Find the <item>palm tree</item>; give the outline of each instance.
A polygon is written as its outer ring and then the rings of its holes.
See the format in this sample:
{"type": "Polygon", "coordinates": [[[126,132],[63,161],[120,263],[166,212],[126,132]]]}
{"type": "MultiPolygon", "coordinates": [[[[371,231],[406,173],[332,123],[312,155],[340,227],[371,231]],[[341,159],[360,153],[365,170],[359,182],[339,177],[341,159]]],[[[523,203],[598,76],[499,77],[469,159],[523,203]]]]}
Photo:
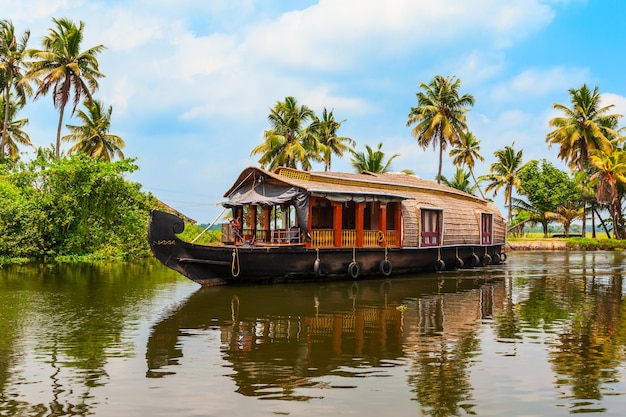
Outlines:
{"type": "Polygon", "coordinates": [[[69,100],[73,97],[72,115],[84,95],[88,101],[92,101],[92,94],[98,87],[98,79],[105,76],[99,70],[96,55],[106,48],[102,45],[95,46],[84,51],[80,51],[80,45],[83,38],[84,24],[81,20],[79,27],[66,18],[61,19],[52,19],[56,27],[49,32],[42,40],[43,50],[32,49],[28,51],[28,55],[35,60],[30,65],[27,77],[35,79],[38,84],[38,88],[35,94],[35,99],[42,95],[46,95],[51,88],[54,107],[59,109],[59,118],[56,139],[56,158],[60,159],[60,151],[61,131],[65,108],[69,100]]]}
{"type": "Polygon", "coordinates": [[[437,74],[429,84],[421,83],[420,87],[423,91],[416,93],[418,105],[412,108],[408,116],[407,126],[415,125],[411,132],[421,147],[425,149],[432,143],[433,148],[439,147],[439,167],[436,181],[440,183],[443,159],[443,152],[448,146],[458,143],[461,139],[462,132],[467,130],[466,119],[466,114],[474,103],[474,96],[467,94],[459,95],[460,81],[457,77],[444,77],[437,74]]]}
{"type": "Polygon", "coordinates": [[[353,155],[351,161],[354,168],[358,173],[365,171],[376,173],[383,173],[391,171],[391,162],[400,154],[394,154],[388,159],[386,163],[384,161],[385,157],[385,153],[381,151],[382,146],[382,142],[378,143],[378,144],[378,148],[375,152],[369,145],[365,146],[367,152],[357,152],[353,150],[350,150],[353,155]]]}
{"type": "Polygon", "coordinates": [[[83,152],[95,158],[101,158],[106,161],[111,161],[111,159],[117,155],[120,159],[125,159],[121,149],[126,145],[120,136],[109,134],[111,121],[112,105],[105,112],[103,103],[99,100],[95,100],[85,103],[87,111],[77,110],[77,117],[84,123],[80,126],[70,125],[65,126],[72,132],[61,139],[67,142],[77,142],[70,148],[69,153],[79,152],[83,152]]]}
{"type": "Polygon", "coordinates": [[[343,122],[337,122],[334,117],[333,111],[328,112],[324,107],[321,119],[314,115],[310,128],[311,132],[316,136],[321,148],[321,152],[324,164],[324,171],[331,171],[331,158],[332,154],[342,157],[345,152],[351,150],[355,145],[355,141],[350,138],[337,136],[337,131],[341,126],[343,122]]]}
{"type": "Polygon", "coordinates": [[[30,31],[25,31],[19,40],[16,38],[14,26],[10,20],[1,20],[0,25],[0,91],[4,92],[3,102],[5,107],[1,110],[5,117],[2,120],[3,127],[0,142],[0,160],[4,159],[5,149],[12,147],[6,146],[9,139],[9,134],[8,130],[11,123],[9,117],[18,111],[10,108],[13,102],[11,98],[12,91],[16,94],[20,107],[26,103],[26,97],[32,95],[32,90],[30,85],[24,77],[26,70],[26,49],[30,35],[30,31]]]}
{"type": "Polygon", "coordinates": [[[507,224],[511,225],[512,213],[513,190],[520,187],[519,171],[522,167],[522,150],[516,152],[514,149],[514,141],[510,146],[506,145],[504,149],[498,150],[494,153],[498,161],[490,165],[490,173],[479,178],[489,182],[485,191],[488,192],[493,191],[494,198],[499,190],[504,187],[505,204],[508,208],[507,224]]]}
{"type": "Polygon", "coordinates": [[[611,139],[618,136],[616,129],[621,114],[610,114],[609,112],[615,105],[600,107],[601,97],[597,85],[592,93],[585,83],[580,89],[570,89],[569,93],[571,97],[571,109],[561,104],[553,104],[554,109],[562,111],[565,116],[552,118],[548,124],[556,129],[547,134],[546,139],[550,147],[555,144],[560,146],[558,157],[569,164],[570,168],[577,168],[581,171],[587,169],[589,154],[596,149],[609,154],[613,148],[611,139]]]}
{"type": "Polygon", "coordinates": [[[569,201],[563,205],[558,207],[555,214],[555,219],[562,223],[563,225],[566,237],[569,237],[571,224],[576,220],[582,217],[584,213],[584,209],[581,203],[569,201]]]}
{"type": "Polygon", "coordinates": [[[592,152],[590,158],[590,162],[597,171],[592,175],[591,180],[597,183],[596,199],[601,203],[607,204],[610,210],[614,228],[615,237],[619,239],[626,239],[626,231],[623,217],[621,200],[618,185],[626,185],[626,150],[618,149],[608,154],[597,150],[592,152]]]}
{"type": "Polygon", "coordinates": [[[296,168],[299,163],[304,170],[311,170],[310,159],[322,160],[319,154],[317,141],[304,124],[314,117],[314,112],[305,105],[299,105],[294,97],[288,96],[283,103],[278,101],[267,117],[273,129],[266,130],[264,134],[265,138],[264,142],[253,149],[251,155],[261,154],[259,162],[262,166],[272,170],[280,166],[296,168]]]}
{"type": "Polygon", "coordinates": [[[480,149],[480,142],[474,135],[474,134],[468,131],[463,133],[458,144],[451,150],[449,155],[453,158],[453,164],[458,167],[467,166],[470,174],[474,182],[475,186],[479,191],[484,199],[484,195],[475,177],[473,170],[476,160],[483,162],[485,158],[479,153],[480,149]]]}
{"type": "Polygon", "coordinates": [[[477,186],[477,184],[471,185],[470,180],[469,182],[470,173],[461,168],[456,168],[455,174],[453,178],[449,180],[444,176],[442,176],[441,181],[444,185],[470,194],[474,194],[474,190],[477,186]]]}
{"type": "Polygon", "coordinates": [[[22,105],[11,100],[7,106],[5,103],[5,97],[0,95],[0,120],[2,131],[5,132],[3,148],[1,150],[2,155],[8,155],[9,159],[16,162],[19,158],[19,153],[18,144],[34,147],[31,142],[28,134],[23,129],[29,122],[28,118],[16,120],[17,113],[21,110],[22,105]]]}

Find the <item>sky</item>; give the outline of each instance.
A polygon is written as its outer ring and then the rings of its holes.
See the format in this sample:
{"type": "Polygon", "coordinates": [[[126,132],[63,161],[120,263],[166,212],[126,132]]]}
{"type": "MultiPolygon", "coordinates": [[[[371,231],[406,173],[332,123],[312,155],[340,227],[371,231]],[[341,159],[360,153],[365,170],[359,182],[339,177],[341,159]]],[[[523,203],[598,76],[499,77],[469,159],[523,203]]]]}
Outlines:
{"type": "MultiPolygon", "coordinates": [[[[555,103],[570,105],[569,89],[599,86],[603,105],[614,105],[614,113],[626,114],[626,32],[622,29],[626,8],[624,0],[213,0],[0,0],[1,19],[11,19],[18,34],[30,29],[29,47],[41,49],[41,40],[53,26],[52,18],[67,18],[85,25],[82,50],[98,45],[107,47],[98,57],[101,72],[105,73],[94,96],[113,108],[110,133],[121,136],[125,142],[124,156],[135,158],[140,169],[128,177],[161,200],[200,223],[211,223],[219,215],[224,193],[246,166],[259,166],[258,158],[249,154],[270,127],[267,117],[273,105],[291,95],[320,115],[324,108],[333,111],[336,119],[343,122],[338,134],[355,139],[357,152],[381,143],[386,156],[399,155],[392,162],[392,170],[410,169],[424,179],[436,179],[439,153],[418,146],[406,122],[422,82],[428,84],[437,74],[461,80],[460,94],[473,94],[476,103],[468,114],[468,127],[480,141],[483,162],[476,162],[475,175],[487,174],[495,158],[493,152],[510,145],[523,152],[523,162],[544,158],[566,171],[555,147],[549,149],[545,139],[551,118],[561,115],[552,108],[555,103]]],[[[54,143],[58,116],[49,95],[28,103],[18,116],[30,119],[26,129],[35,147],[47,147],[54,143]]],[[[333,171],[353,172],[349,157],[332,159],[333,171]]],[[[450,158],[444,157],[443,175],[452,177],[455,169],[450,158]]],[[[493,199],[503,209],[502,190],[493,199]]],[[[24,149],[23,160],[33,156],[35,151],[24,149]]],[[[65,117],[64,124],[78,124],[75,118],[65,117]]],[[[314,163],[313,170],[323,170],[322,163],[314,163]]],[[[62,152],[72,145],[63,144],[62,152]]]]}

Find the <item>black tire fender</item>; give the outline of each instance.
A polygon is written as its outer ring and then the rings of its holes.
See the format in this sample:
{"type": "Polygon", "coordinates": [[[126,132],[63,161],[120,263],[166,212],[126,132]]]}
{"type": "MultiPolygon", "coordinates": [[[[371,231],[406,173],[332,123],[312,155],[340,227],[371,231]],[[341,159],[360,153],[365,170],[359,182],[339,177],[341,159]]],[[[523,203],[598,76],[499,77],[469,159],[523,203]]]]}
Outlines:
{"type": "Polygon", "coordinates": [[[457,257],[455,263],[455,267],[458,269],[462,269],[464,266],[464,260],[459,257],[457,257]]]}
{"type": "Polygon", "coordinates": [[[380,262],[379,267],[380,272],[383,276],[387,276],[391,275],[392,269],[392,265],[390,261],[386,259],[380,262]]]}
{"type": "Polygon", "coordinates": [[[347,271],[348,275],[353,279],[359,278],[358,277],[360,273],[360,268],[357,262],[353,261],[348,265],[347,271]]]}
{"type": "Polygon", "coordinates": [[[437,271],[441,271],[445,269],[446,267],[445,261],[442,260],[444,259],[438,259],[435,264],[435,270],[437,271]]]}

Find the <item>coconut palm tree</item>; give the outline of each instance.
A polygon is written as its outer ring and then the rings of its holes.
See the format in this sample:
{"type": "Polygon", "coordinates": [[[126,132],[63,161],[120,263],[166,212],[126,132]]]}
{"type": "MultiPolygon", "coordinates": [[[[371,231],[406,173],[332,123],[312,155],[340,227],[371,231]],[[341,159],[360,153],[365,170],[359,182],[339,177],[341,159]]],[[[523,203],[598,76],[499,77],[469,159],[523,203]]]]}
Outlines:
{"type": "Polygon", "coordinates": [[[511,225],[512,213],[513,190],[520,187],[519,171],[522,167],[522,160],[523,150],[515,151],[513,142],[510,146],[506,146],[502,149],[494,152],[497,161],[490,165],[490,174],[485,175],[480,177],[480,180],[484,180],[488,182],[485,192],[493,191],[494,198],[499,190],[504,187],[504,192],[505,204],[508,208],[507,223],[511,225]]]}
{"type": "Polygon", "coordinates": [[[474,181],[475,186],[479,191],[484,199],[484,195],[475,177],[473,170],[476,160],[483,162],[484,158],[480,153],[480,142],[474,135],[474,134],[468,131],[463,133],[460,138],[460,140],[451,150],[449,155],[453,158],[453,164],[458,167],[468,166],[469,173],[474,181]]]}
{"type": "Polygon", "coordinates": [[[382,146],[382,142],[380,142],[376,151],[375,151],[368,145],[365,146],[367,152],[357,152],[353,150],[350,150],[353,156],[351,160],[353,166],[358,173],[365,171],[376,173],[383,173],[391,171],[391,162],[400,154],[393,154],[385,163],[385,153],[381,151],[382,146]]]}
{"type": "Polygon", "coordinates": [[[621,198],[618,187],[626,185],[626,151],[621,149],[617,149],[608,154],[598,150],[592,152],[590,158],[590,162],[597,171],[591,176],[591,180],[597,183],[596,199],[601,203],[606,204],[609,208],[613,222],[615,235],[617,239],[622,239],[626,238],[626,230],[622,210],[621,198]]]}
{"type": "Polygon", "coordinates": [[[570,89],[569,93],[571,97],[571,108],[561,104],[553,104],[554,109],[561,111],[564,115],[550,120],[549,124],[556,129],[547,134],[546,139],[550,147],[556,145],[560,146],[558,157],[569,164],[570,168],[577,168],[582,171],[587,168],[590,153],[597,150],[610,154],[613,148],[611,140],[619,135],[616,129],[621,114],[609,113],[614,105],[600,107],[601,98],[597,85],[592,92],[585,84],[577,89],[570,89]]]}
{"type": "Polygon", "coordinates": [[[429,84],[421,83],[419,87],[423,90],[416,93],[418,105],[412,108],[408,116],[407,126],[415,125],[411,132],[421,147],[425,149],[431,144],[435,150],[439,146],[439,166],[436,180],[440,183],[443,159],[443,151],[450,145],[454,145],[460,141],[462,133],[467,130],[466,119],[466,114],[474,103],[474,96],[467,94],[459,95],[460,81],[457,77],[444,77],[437,74],[429,84]]]}
{"type": "Polygon", "coordinates": [[[60,19],[53,19],[55,26],[42,40],[43,49],[28,49],[28,54],[33,60],[26,76],[37,81],[38,87],[35,94],[35,99],[46,94],[52,89],[53,105],[60,110],[56,138],[56,159],[60,158],[61,131],[65,108],[72,97],[73,101],[72,114],[73,114],[84,95],[88,101],[92,101],[92,95],[98,87],[98,79],[105,76],[99,70],[96,56],[106,48],[102,45],[98,45],[83,51],[80,48],[84,33],[84,22],[80,22],[79,26],[65,18],[60,19]]]}
{"type": "Polygon", "coordinates": [[[93,101],[84,103],[87,111],[77,110],[77,118],[84,123],[78,126],[74,125],[65,125],[72,132],[61,139],[67,142],[76,142],[69,150],[69,153],[79,152],[83,152],[95,158],[101,158],[106,161],[110,161],[116,156],[123,160],[124,156],[122,150],[125,144],[121,137],[109,133],[111,121],[112,105],[106,111],[102,102],[94,99],[93,101]]]}
{"type": "Polygon", "coordinates": [[[444,185],[470,194],[474,194],[474,191],[477,186],[477,184],[472,185],[469,180],[470,176],[470,173],[461,168],[456,168],[454,176],[450,179],[449,179],[442,175],[441,181],[444,185]]]}
{"type": "Polygon", "coordinates": [[[265,141],[251,150],[251,155],[261,155],[259,162],[262,166],[272,170],[280,166],[285,166],[295,168],[300,164],[304,170],[311,170],[311,159],[322,160],[316,138],[311,133],[305,124],[314,117],[314,113],[307,105],[299,105],[294,97],[288,96],[283,102],[279,101],[271,110],[268,119],[272,127],[264,133],[265,141]]]}
{"type": "Polygon", "coordinates": [[[23,106],[26,102],[26,97],[32,95],[32,88],[24,76],[26,72],[26,49],[30,35],[30,31],[25,31],[18,41],[13,23],[9,20],[1,20],[0,25],[0,89],[3,93],[3,99],[4,107],[2,110],[4,117],[2,120],[3,127],[0,142],[0,160],[4,159],[5,150],[14,145],[6,146],[9,139],[10,116],[18,111],[10,108],[13,102],[11,98],[12,93],[15,93],[19,106],[23,106]]]}
{"type": "Polygon", "coordinates": [[[321,119],[314,115],[310,128],[311,132],[316,136],[319,143],[324,164],[324,171],[331,171],[331,158],[333,154],[342,157],[346,151],[352,150],[356,143],[352,138],[337,136],[337,131],[341,126],[343,122],[337,122],[334,117],[333,111],[328,112],[324,107],[321,119]]]}
{"type": "Polygon", "coordinates": [[[2,131],[6,132],[4,138],[4,142],[2,150],[2,155],[8,155],[9,160],[16,161],[19,159],[19,151],[18,144],[34,147],[31,142],[28,134],[23,129],[29,122],[28,118],[16,119],[17,114],[22,107],[22,105],[11,100],[9,105],[5,105],[5,96],[0,96],[0,120],[2,131]]]}

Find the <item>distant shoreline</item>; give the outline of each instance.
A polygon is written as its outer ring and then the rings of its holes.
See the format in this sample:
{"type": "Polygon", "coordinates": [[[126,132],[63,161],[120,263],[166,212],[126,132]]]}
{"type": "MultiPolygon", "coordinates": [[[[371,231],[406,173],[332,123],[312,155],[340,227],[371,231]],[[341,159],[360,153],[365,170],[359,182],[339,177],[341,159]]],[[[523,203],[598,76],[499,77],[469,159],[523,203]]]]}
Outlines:
{"type": "Polygon", "coordinates": [[[567,240],[560,238],[551,239],[546,237],[545,239],[527,240],[523,240],[507,241],[505,248],[510,251],[531,251],[535,250],[539,251],[562,250],[572,249],[567,246],[567,240]]]}

